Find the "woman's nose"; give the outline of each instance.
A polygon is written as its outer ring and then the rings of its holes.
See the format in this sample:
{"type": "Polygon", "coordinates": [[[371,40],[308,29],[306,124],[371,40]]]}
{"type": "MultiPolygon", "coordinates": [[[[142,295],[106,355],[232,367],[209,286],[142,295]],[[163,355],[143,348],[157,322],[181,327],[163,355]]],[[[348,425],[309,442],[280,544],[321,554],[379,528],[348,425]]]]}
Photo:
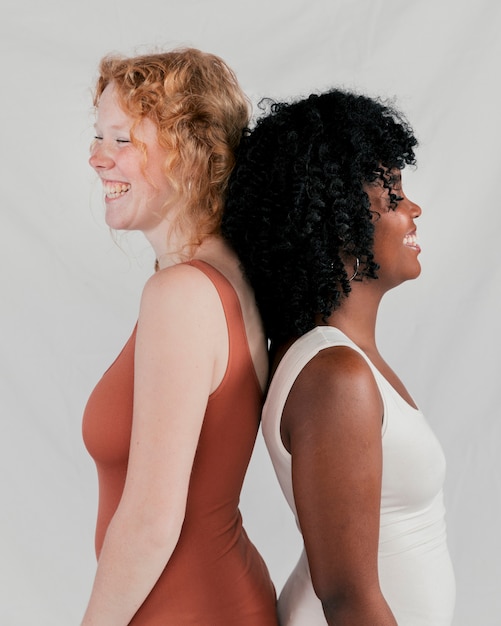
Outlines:
{"type": "Polygon", "coordinates": [[[412,201],[407,198],[409,205],[408,209],[412,217],[412,219],[416,219],[417,218],[421,215],[422,211],[421,207],[419,205],[412,201]]]}
{"type": "Polygon", "coordinates": [[[111,169],[109,168],[113,167],[114,162],[108,150],[101,144],[94,144],[91,148],[91,155],[89,159],[89,163],[92,168],[96,170],[111,169]]]}
{"type": "Polygon", "coordinates": [[[413,202],[411,202],[412,206],[413,216],[414,218],[418,218],[422,213],[422,211],[421,207],[417,204],[413,202]]]}

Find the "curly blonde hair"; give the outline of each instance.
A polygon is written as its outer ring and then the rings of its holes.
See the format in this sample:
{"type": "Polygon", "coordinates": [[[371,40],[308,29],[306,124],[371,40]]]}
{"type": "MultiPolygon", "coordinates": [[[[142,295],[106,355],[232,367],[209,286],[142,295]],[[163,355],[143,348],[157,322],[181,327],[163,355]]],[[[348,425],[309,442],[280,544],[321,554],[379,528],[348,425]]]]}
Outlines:
{"type": "Polygon", "coordinates": [[[157,127],[159,144],[166,149],[165,174],[174,192],[170,205],[181,199],[184,209],[176,218],[175,226],[188,234],[193,245],[200,243],[206,236],[219,232],[228,181],[235,162],[235,151],[249,122],[250,112],[249,101],[241,89],[234,73],[219,56],[191,48],[182,48],[168,52],[129,57],[109,55],[101,59],[94,97],[94,106],[98,106],[100,98],[107,85],[113,83],[119,104],[133,120],[131,139],[142,150],[146,160],[145,147],[134,136],[134,131],[144,118],[150,119],[157,127]]]}

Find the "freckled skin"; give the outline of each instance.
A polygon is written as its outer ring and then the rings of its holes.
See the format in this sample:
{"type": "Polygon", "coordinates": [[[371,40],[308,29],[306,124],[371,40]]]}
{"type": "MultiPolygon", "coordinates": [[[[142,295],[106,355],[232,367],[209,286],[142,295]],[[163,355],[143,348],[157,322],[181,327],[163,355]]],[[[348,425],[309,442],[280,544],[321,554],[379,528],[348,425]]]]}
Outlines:
{"type": "Polygon", "coordinates": [[[132,118],[118,106],[113,86],[111,82],[101,96],[97,110],[96,137],[91,148],[90,164],[106,186],[116,182],[130,186],[127,192],[115,198],[105,197],[106,207],[105,221],[111,228],[119,230],[142,230],[150,240],[156,230],[165,231],[165,204],[173,194],[167,181],[163,168],[166,152],[158,143],[156,127],[152,121],[146,119],[134,130],[134,135],[146,148],[146,165],[141,150],[131,142],[132,118]]]}

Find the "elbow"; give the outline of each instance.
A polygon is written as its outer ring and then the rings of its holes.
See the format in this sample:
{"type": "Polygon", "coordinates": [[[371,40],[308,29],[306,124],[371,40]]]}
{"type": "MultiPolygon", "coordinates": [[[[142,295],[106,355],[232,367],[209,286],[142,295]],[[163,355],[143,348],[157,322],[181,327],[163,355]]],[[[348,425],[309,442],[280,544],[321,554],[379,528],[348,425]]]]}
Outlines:
{"type": "Polygon", "coordinates": [[[147,511],[137,516],[134,534],[143,536],[144,540],[152,549],[170,553],[173,551],[179,539],[184,520],[185,513],[185,509],[171,510],[166,511],[160,510],[156,510],[147,511]]]}
{"type": "Polygon", "coordinates": [[[338,623],[338,621],[342,615],[349,615],[357,611],[356,603],[354,602],[352,598],[344,597],[339,594],[328,596],[329,597],[324,596],[320,599],[323,611],[328,624],[333,624],[338,623]]]}
{"type": "Polygon", "coordinates": [[[315,589],[315,592],[321,603],[325,615],[327,619],[331,618],[332,619],[341,612],[342,613],[346,611],[350,605],[355,603],[354,599],[350,594],[340,590],[324,590],[320,592],[315,589]]]}
{"type": "Polygon", "coordinates": [[[118,509],[108,528],[107,538],[109,534],[111,539],[114,535],[117,542],[137,546],[146,554],[151,553],[164,556],[168,560],[179,539],[184,519],[184,515],[169,514],[152,511],[140,511],[126,512],[118,509]]]}
{"type": "Polygon", "coordinates": [[[392,615],[378,586],[366,587],[340,585],[335,588],[325,589],[314,589],[319,598],[328,624],[370,623],[378,624],[395,623],[383,621],[392,615]]]}
{"type": "Polygon", "coordinates": [[[326,576],[320,577],[312,572],[312,582],[315,593],[321,602],[324,609],[335,610],[336,607],[343,606],[350,603],[361,594],[361,589],[354,581],[350,582],[350,577],[346,575],[340,576],[326,576]]]}
{"type": "Polygon", "coordinates": [[[144,543],[153,550],[169,554],[173,551],[178,542],[181,533],[182,523],[182,519],[178,524],[171,520],[167,520],[159,519],[157,520],[152,520],[148,523],[136,528],[136,536],[142,536],[144,543]]]}

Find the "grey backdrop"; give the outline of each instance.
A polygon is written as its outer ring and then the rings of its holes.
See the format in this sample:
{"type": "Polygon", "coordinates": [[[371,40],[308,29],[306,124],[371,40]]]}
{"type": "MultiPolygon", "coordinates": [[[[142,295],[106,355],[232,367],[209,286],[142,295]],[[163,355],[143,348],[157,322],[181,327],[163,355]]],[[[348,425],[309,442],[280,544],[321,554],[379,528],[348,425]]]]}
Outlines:
{"type": "MultiPolygon", "coordinates": [[[[455,626],[501,626],[501,504],[499,447],[501,430],[498,402],[500,348],[499,261],[500,96],[501,6],[496,0],[214,0],[86,0],[2,0],[0,18],[1,87],[0,176],[0,265],[1,269],[0,450],[0,625],[5,626],[66,626],[80,622],[94,573],[93,536],[97,495],[95,470],[81,443],[80,416],[91,388],[122,347],[135,322],[141,286],[152,271],[152,256],[140,235],[113,239],[103,222],[100,190],[86,161],[92,132],[91,89],[100,57],[111,50],[132,53],[189,44],[221,55],[234,69],[254,104],[263,96],[288,97],[334,86],[354,87],[369,94],[395,97],[414,125],[421,142],[418,170],[404,173],[407,193],[424,208],[417,227],[422,247],[423,276],[388,295],[381,311],[379,333],[381,350],[403,378],[437,432],[449,460],[446,488],[450,546],[457,574],[458,594],[455,626]]],[[[247,530],[264,555],[279,590],[299,553],[298,534],[277,486],[260,437],[241,500],[247,530]]]]}

